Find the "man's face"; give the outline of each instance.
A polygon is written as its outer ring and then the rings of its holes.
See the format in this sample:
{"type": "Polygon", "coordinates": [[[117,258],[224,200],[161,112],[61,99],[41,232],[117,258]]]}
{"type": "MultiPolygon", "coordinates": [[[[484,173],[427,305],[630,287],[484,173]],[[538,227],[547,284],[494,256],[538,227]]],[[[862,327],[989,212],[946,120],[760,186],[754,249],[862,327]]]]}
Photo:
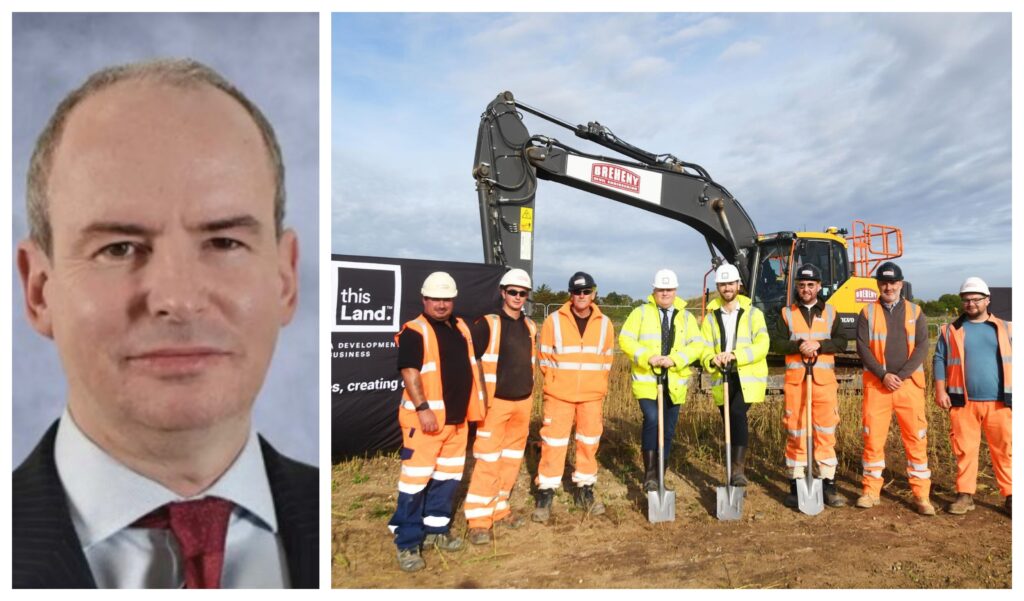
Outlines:
{"type": "Polygon", "coordinates": [[[733,282],[721,283],[717,284],[717,290],[724,303],[730,303],[737,296],[739,288],[739,284],[738,280],[733,282]]]}
{"type": "Polygon", "coordinates": [[[424,313],[429,317],[437,321],[446,321],[451,317],[454,306],[454,298],[439,298],[423,297],[424,313]]]}
{"type": "Polygon", "coordinates": [[[821,286],[820,282],[809,280],[799,280],[796,284],[798,296],[802,304],[807,305],[811,304],[817,301],[818,294],[821,290],[821,286]]]}
{"type": "Polygon", "coordinates": [[[18,250],[30,321],[41,334],[54,338],[68,382],[68,405],[76,421],[107,429],[129,425],[163,431],[204,430],[228,419],[246,423],[270,362],[279,328],[289,322],[295,310],[297,243],[291,230],[276,239],[274,219],[274,177],[260,132],[242,107],[227,95],[207,85],[187,89],[135,80],[118,83],[84,100],[71,113],[54,156],[47,192],[53,236],[52,258],[28,240],[18,250]]]}
{"type": "Polygon", "coordinates": [[[976,319],[986,314],[989,303],[989,297],[975,293],[967,293],[961,296],[963,311],[969,319],[976,319]]]}
{"type": "Polygon", "coordinates": [[[578,289],[571,292],[571,300],[573,309],[579,313],[585,313],[591,305],[596,295],[594,288],[584,288],[582,289],[578,289]]]}
{"type": "Polygon", "coordinates": [[[657,288],[653,290],[653,294],[656,304],[661,308],[666,309],[672,306],[676,293],[676,288],[669,289],[657,288]]]}
{"type": "Polygon", "coordinates": [[[529,290],[521,287],[509,285],[505,287],[501,292],[504,304],[507,308],[513,311],[521,311],[529,294],[529,290]]]}
{"type": "Polygon", "coordinates": [[[881,301],[889,305],[895,302],[899,299],[903,285],[903,281],[891,281],[879,280],[877,282],[881,301]]]}

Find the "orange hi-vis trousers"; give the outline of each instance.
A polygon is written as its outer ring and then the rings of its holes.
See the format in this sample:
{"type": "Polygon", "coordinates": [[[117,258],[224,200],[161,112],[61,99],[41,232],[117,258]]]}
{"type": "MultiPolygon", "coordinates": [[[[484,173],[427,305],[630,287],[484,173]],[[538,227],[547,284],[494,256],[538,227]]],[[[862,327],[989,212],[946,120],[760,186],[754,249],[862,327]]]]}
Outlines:
{"type": "Polygon", "coordinates": [[[477,428],[473,454],[476,460],[464,506],[465,513],[469,527],[486,529],[510,514],[509,499],[519,473],[528,436],[532,399],[513,401],[494,398],[482,423],[477,428]]]}
{"type": "MultiPolygon", "coordinates": [[[[811,419],[813,428],[814,454],[818,477],[826,479],[834,479],[836,468],[838,464],[835,449],[836,439],[835,434],[839,419],[837,395],[838,383],[823,385],[814,383],[812,387],[811,419]]],[[[785,451],[785,460],[790,479],[804,478],[807,464],[807,452],[806,410],[804,404],[806,393],[804,382],[797,384],[787,382],[784,386],[785,403],[784,408],[783,425],[787,433],[787,441],[785,451]]]]}
{"type": "Polygon", "coordinates": [[[897,391],[890,391],[880,384],[865,382],[863,408],[863,433],[864,443],[862,489],[864,494],[879,497],[883,483],[882,474],[885,464],[885,445],[893,411],[895,411],[907,459],[907,471],[910,488],[915,496],[925,498],[929,497],[931,473],[928,466],[927,445],[927,423],[924,391],[908,378],[897,391]]]}
{"type": "Polygon", "coordinates": [[[398,485],[398,498],[395,512],[389,522],[389,528],[395,536],[395,542],[398,549],[408,549],[420,545],[427,533],[444,533],[449,531],[453,510],[454,495],[462,478],[468,434],[468,427],[465,423],[456,425],[443,425],[440,431],[429,435],[421,432],[418,419],[413,413],[410,417],[400,416],[403,440],[403,447],[400,453],[402,464],[398,485]]]}
{"type": "Polygon", "coordinates": [[[957,460],[958,474],[956,484],[957,492],[971,494],[976,492],[978,461],[982,430],[984,430],[990,450],[994,474],[1002,495],[1006,497],[1012,495],[1012,410],[1006,407],[1002,402],[986,401],[977,402],[968,400],[965,407],[954,407],[950,409],[951,437],[952,447],[957,460]]]}
{"type": "Polygon", "coordinates": [[[542,440],[541,454],[536,481],[538,489],[556,489],[560,487],[564,470],[570,435],[574,420],[576,425],[576,460],[575,470],[572,475],[572,481],[579,486],[593,485],[596,481],[598,466],[596,456],[603,427],[602,411],[603,399],[581,402],[569,402],[546,396],[543,405],[543,421],[540,434],[542,440]]]}

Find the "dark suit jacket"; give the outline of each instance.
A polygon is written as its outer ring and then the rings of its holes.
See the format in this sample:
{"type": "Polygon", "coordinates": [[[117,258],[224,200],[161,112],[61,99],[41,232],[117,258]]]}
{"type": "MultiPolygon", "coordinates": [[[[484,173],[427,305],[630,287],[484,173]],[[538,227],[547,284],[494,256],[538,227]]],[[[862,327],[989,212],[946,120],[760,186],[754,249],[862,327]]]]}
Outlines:
{"type": "MultiPolygon", "coordinates": [[[[65,494],[57,472],[54,456],[54,445],[58,422],[54,422],[35,449],[13,473],[12,498],[13,509],[12,542],[13,561],[12,582],[14,588],[96,588],[95,583],[72,522],[65,494]]],[[[318,588],[318,493],[317,468],[283,457],[260,436],[260,443],[274,502],[279,531],[285,549],[292,588],[318,588]]]]}

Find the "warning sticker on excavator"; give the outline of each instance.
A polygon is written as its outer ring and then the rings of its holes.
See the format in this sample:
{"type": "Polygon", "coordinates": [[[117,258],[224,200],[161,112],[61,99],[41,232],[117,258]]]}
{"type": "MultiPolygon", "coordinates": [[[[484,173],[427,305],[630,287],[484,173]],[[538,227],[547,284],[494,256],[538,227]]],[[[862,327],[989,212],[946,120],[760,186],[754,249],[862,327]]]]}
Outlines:
{"type": "Polygon", "coordinates": [[[527,261],[532,260],[532,232],[526,231],[522,231],[520,235],[520,260],[527,261]]]}
{"type": "Polygon", "coordinates": [[[519,223],[520,231],[525,232],[533,232],[533,209],[526,207],[520,207],[520,219],[519,223]]]}

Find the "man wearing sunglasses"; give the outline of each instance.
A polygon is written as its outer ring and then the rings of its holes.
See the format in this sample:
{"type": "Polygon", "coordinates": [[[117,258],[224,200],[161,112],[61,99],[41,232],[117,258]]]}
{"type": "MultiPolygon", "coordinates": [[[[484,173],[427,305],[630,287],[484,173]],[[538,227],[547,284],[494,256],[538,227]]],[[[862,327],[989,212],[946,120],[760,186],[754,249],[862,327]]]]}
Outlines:
{"type": "Polygon", "coordinates": [[[469,528],[468,539],[472,544],[485,544],[493,540],[492,528],[496,523],[514,529],[523,525],[524,519],[511,513],[510,496],[518,475],[527,441],[532,403],[534,376],[536,324],[522,312],[532,286],[529,274],[521,269],[511,269],[502,278],[499,285],[503,303],[500,313],[486,315],[477,320],[472,327],[475,354],[482,367],[488,410],[484,421],[477,429],[473,452],[476,461],[464,507],[469,528]]]}
{"type": "Polygon", "coordinates": [[[952,445],[957,461],[957,498],[947,509],[950,514],[961,515],[974,509],[973,496],[976,490],[979,448],[983,429],[989,446],[993,470],[1008,513],[1012,512],[1012,396],[1012,323],[1001,320],[988,312],[990,292],[986,283],[979,277],[968,277],[961,287],[962,313],[953,323],[941,326],[934,356],[935,403],[949,411],[952,445]]]}
{"type": "Polygon", "coordinates": [[[597,478],[596,454],[603,429],[602,409],[613,359],[614,329],[610,319],[594,304],[596,285],[591,275],[578,271],[569,280],[568,288],[571,298],[557,311],[549,315],[543,324],[540,337],[539,364],[544,377],[544,392],[541,454],[536,481],[538,489],[536,508],[531,519],[542,523],[548,521],[554,492],[561,486],[570,434],[574,421],[576,425],[576,463],[572,478],[576,488],[576,504],[594,515],[604,514],[603,503],[595,500],[593,488],[597,478]]]}
{"type": "Polygon", "coordinates": [[[928,466],[927,443],[927,420],[924,395],[925,380],[923,366],[927,354],[928,329],[920,307],[902,298],[903,278],[901,269],[894,262],[885,262],[876,269],[875,276],[879,291],[878,301],[865,306],[857,319],[857,351],[863,364],[863,436],[864,440],[862,494],[855,503],[858,508],[867,509],[879,505],[885,464],[885,444],[893,411],[897,417],[907,458],[907,472],[916,512],[926,516],[935,515],[935,510],[929,499],[931,473],[928,466]]]}

